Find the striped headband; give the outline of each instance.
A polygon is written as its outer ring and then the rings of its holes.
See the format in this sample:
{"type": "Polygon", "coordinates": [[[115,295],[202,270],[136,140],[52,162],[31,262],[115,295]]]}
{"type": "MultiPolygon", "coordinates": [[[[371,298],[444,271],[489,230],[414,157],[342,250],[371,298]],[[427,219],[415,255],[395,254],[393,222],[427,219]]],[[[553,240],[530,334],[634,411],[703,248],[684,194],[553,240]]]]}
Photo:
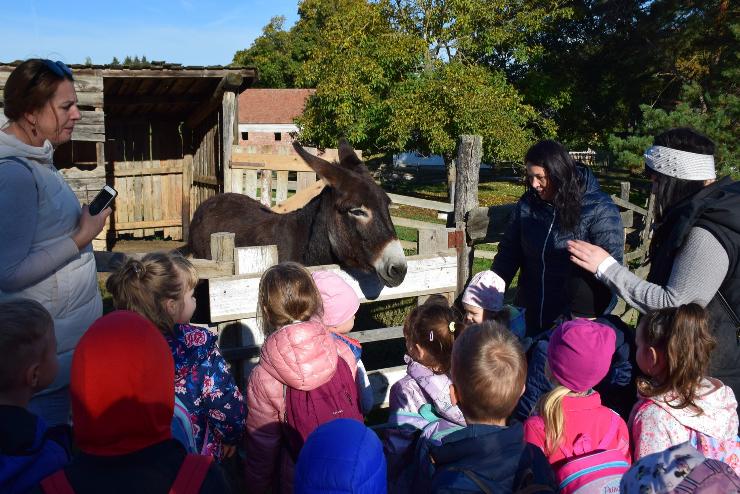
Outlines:
{"type": "Polygon", "coordinates": [[[677,178],[687,180],[708,180],[716,178],[715,164],[713,155],[701,154],[689,152],[661,146],[651,146],[644,154],[647,166],[658,173],[677,178]]]}

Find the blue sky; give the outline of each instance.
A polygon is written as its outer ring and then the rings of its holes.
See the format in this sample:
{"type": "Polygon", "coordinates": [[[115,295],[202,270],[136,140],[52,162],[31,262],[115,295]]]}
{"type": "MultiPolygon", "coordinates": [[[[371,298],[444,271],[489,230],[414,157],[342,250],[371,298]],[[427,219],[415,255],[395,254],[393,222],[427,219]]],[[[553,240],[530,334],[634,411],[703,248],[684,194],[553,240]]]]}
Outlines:
{"type": "Polygon", "coordinates": [[[0,62],[37,57],[56,59],[69,63],[84,63],[86,57],[91,57],[93,63],[110,63],[114,55],[121,60],[127,55],[145,55],[148,60],[162,60],[190,65],[224,65],[230,63],[235,52],[249,46],[273,16],[283,15],[287,18],[286,27],[291,27],[297,18],[297,0],[207,0],[116,0],[80,0],[0,0],[3,23],[3,41],[0,45],[0,62]]]}

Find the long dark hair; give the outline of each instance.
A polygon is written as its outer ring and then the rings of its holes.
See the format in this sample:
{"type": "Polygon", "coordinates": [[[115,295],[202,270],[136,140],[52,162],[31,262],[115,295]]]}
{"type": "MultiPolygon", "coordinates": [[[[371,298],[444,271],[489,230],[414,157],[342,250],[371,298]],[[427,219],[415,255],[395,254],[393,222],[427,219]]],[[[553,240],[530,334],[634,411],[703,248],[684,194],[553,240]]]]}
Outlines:
{"type": "MultiPolygon", "coordinates": [[[[525,163],[543,167],[547,173],[548,181],[552,183],[555,193],[552,202],[559,216],[562,228],[566,231],[574,231],[579,222],[581,210],[581,204],[583,192],[583,184],[580,182],[576,168],[576,163],[561,143],[551,140],[543,140],[530,147],[525,156],[525,163]]],[[[528,180],[528,190],[530,194],[537,194],[528,180]]]]}
{"type": "MultiPolygon", "coordinates": [[[[694,195],[704,187],[704,180],[687,180],[666,175],[655,171],[646,166],[646,173],[656,178],[654,215],[656,224],[660,226],[673,206],[694,195]]],[[[653,145],[699,154],[714,155],[715,143],[707,137],[689,128],[673,128],[654,137],[653,145]]],[[[658,228],[649,249],[650,259],[656,253],[670,226],[666,228],[658,228]]]]}

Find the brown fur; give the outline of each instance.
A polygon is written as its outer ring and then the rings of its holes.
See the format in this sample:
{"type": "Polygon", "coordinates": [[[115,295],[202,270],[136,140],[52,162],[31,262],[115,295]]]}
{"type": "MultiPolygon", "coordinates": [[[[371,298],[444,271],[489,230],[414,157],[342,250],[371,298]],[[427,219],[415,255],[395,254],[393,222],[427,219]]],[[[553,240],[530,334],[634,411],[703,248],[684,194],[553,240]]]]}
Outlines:
{"type": "MultiPolygon", "coordinates": [[[[346,142],[339,143],[339,164],[333,164],[310,154],[298,145],[293,145],[304,160],[329,185],[304,207],[291,213],[277,214],[246,195],[229,193],[215,196],[202,203],[195,212],[190,228],[189,250],[195,257],[210,258],[210,234],[217,232],[234,232],[236,246],[277,245],[280,262],[293,261],[309,266],[335,263],[368,272],[375,271],[374,265],[388,243],[397,239],[388,208],[391,200],[373,180],[365,166],[346,142]],[[370,213],[369,221],[358,215],[360,206],[370,213]]],[[[385,267],[385,273],[378,273],[387,285],[394,286],[402,281],[406,271],[405,262],[385,267]]]]}

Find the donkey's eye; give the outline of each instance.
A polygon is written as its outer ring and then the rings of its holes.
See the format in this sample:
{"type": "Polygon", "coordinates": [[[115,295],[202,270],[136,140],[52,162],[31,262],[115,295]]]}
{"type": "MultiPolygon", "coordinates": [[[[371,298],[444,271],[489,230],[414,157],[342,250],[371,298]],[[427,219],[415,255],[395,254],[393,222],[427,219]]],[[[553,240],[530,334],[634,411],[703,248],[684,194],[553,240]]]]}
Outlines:
{"type": "Polygon", "coordinates": [[[366,212],[361,208],[354,208],[349,211],[350,214],[357,217],[363,217],[363,218],[368,216],[366,212]]]}

